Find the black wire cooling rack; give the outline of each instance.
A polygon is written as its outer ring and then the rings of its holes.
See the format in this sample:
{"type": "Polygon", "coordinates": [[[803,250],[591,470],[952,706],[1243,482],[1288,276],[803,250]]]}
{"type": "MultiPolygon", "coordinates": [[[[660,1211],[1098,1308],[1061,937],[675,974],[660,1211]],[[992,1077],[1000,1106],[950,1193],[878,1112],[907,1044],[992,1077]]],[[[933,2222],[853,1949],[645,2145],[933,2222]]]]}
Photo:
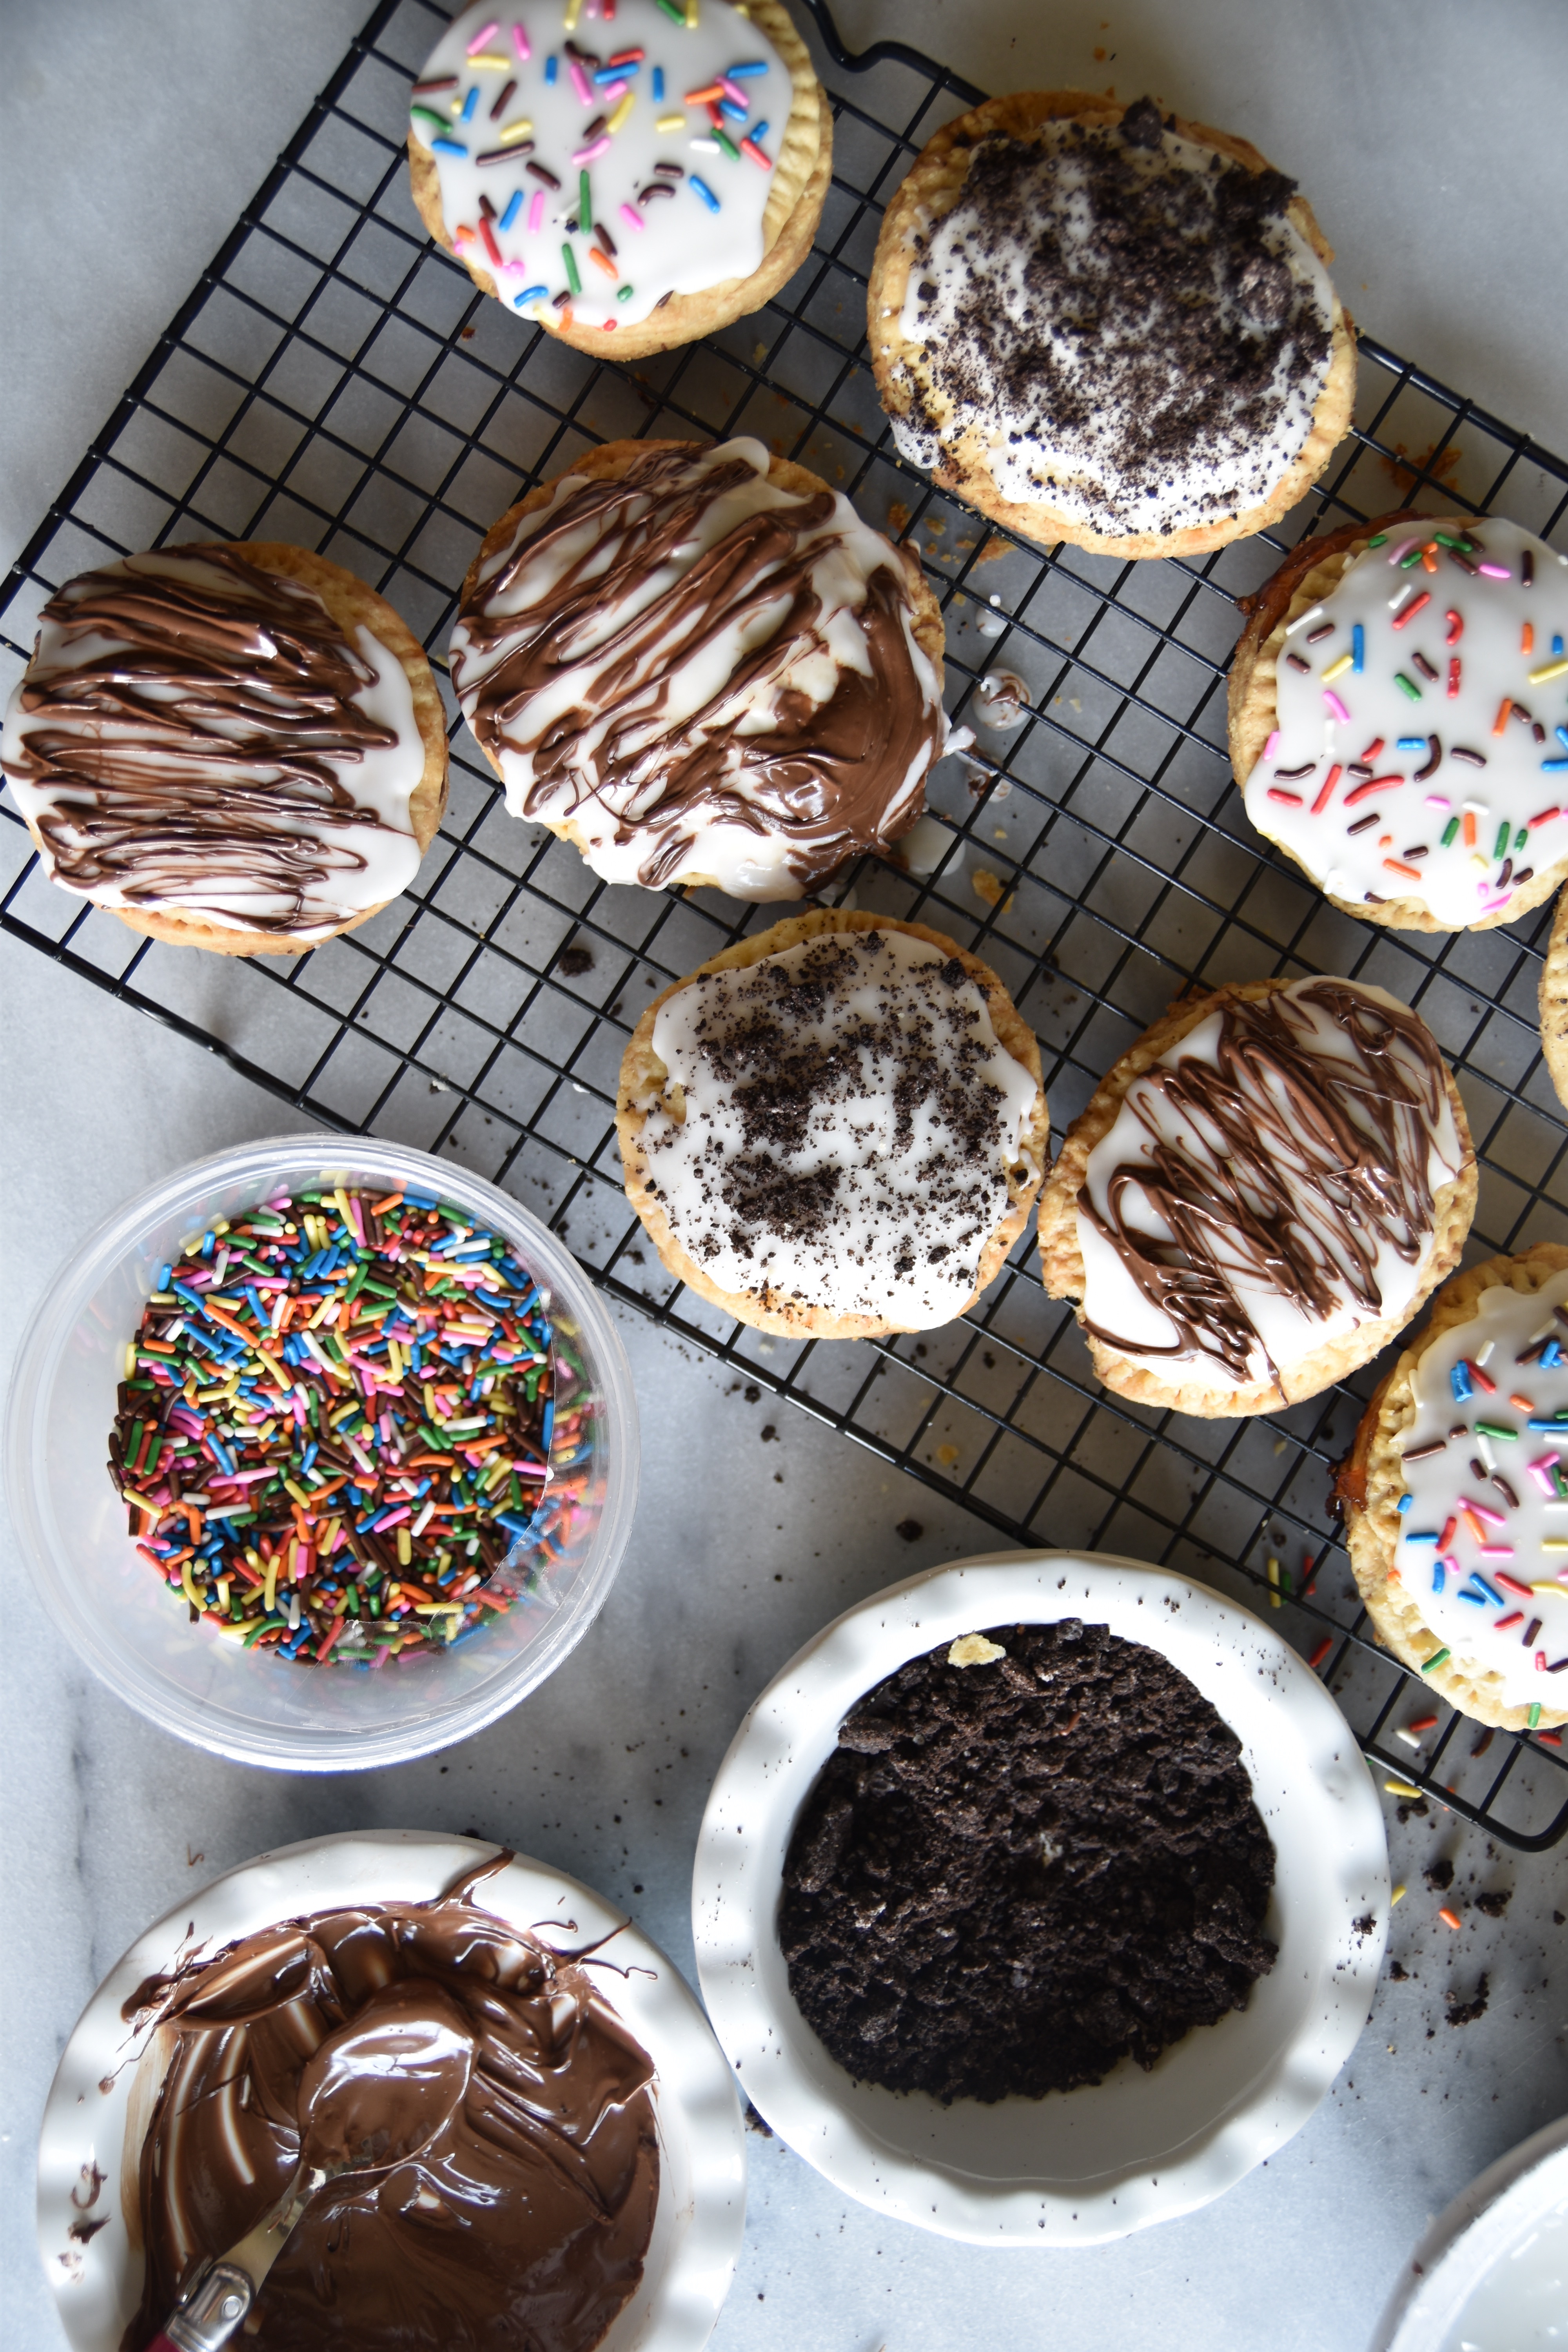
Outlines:
{"type": "MultiPolygon", "coordinates": [[[[387,595],[439,661],[463,574],[487,525],[530,484],[612,436],[752,434],[844,488],[872,520],[917,544],[947,612],[949,707],[978,741],[937,770],[928,797],[941,831],[920,871],[865,859],[829,897],[930,921],[992,962],[1039,1036],[1058,1136],[1115,1057],[1184,985],[1319,970],[1371,979],[1421,1010],[1457,1070],[1483,1167],[1472,1256],[1564,1231],[1568,1138],[1540,1055],[1535,997],[1548,910],[1508,929],[1436,940],[1370,929],[1339,914],[1250,833],[1224,755],[1224,674],[1237,628],[1234,604],[1301,533],[1421,499],[1562,530],[1568,467],[1380,346],[1363,341],[1357,425],[1328,478],[1282,530],[1198,562],[1117,563],[994,532],[897,459],[864,355],[865,284],[883,204],[931,131],[982,93],[899,43],[849,55],[820,0],[806,28],[836,113],[835,175],[813,256],[779,299],[706,343],[626,368],[579,356],[485,299],[423,233],[406,190],[406,87],[447,18],[429,0],[384,0],[104,427],[7,583],[0,628],[9,684],[31,651],[37,608],[53,587],[112,553],[209,537],[285,539],[319,549],[387,595]]],[[[606,1290],[1025,1543],[1099,1548],[1162,1561],[1279,1608],[1285,1631],[1328,1675],[1373,1766],[1405,1807],[1447,1806],[1518,1849],[1542,1849],[1568,1832],[1563,1750],[1544,1739],[1479,1734],[1375,1648],[1328,1508],[1329,1482],[1376,1373],[1269,1419],[1214,1423],[1137,1409],[1100,1390],[1069,1309],[1046,1298],[1026,1242],[968,1319],[915,1339],[794,1345],[731,1324],[665,1276],[622,1194],[612,1114],[620,1054],[648,994],[780,910],[603,886],[567,846],[509,815],[447,694],[455,753],[449,813],[411,891],[371,923],[300,960],[227,961],[146,942],[47,883],[8,805],[4,929],[334,1129],[399,1136],[503,1181],[563,1232],[606,1290]]]]}

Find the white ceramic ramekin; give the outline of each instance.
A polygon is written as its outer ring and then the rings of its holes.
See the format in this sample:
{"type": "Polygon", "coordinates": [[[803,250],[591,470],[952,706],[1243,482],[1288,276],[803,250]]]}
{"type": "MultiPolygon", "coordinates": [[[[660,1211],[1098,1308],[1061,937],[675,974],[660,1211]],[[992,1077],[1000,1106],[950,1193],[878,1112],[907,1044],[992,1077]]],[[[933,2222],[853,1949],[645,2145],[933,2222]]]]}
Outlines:
{"type": "Polygon", "coordinates": [[[907,1580],[837,1618],[795,1657],[752,1706],[715,1780],[701,1828],[694,1874],[693,1920],[700,1982],[715,2030],[751,2099],[776,2133],[845,2193],[930,2231],[978,2243],[1078,2244],[1106,2241],[1197,2208],[1221,2194],[1303,2126],[1351,2052],[1367,2019],[1384,1942],[1390,1888],[1383,1814],[1352,1733],[1322,1685],[1278,1633],[1219,1594],[1171,1572],[1103,1555],[1023,1553],[972,1560],[907,1580]],[[775,1929],[784,1854],[795,1821],[851,1705],[905,1661],[970,1631],[1077,1617],[1156,1649],[1180,1667],[1237,1734],[1257,1803],[1275,1847],[1278,1875],[1264,1929],[1280,1947],[1273,1972],[1255,1984],[1247,2010],[1189,2033],[1145,2074],[1126,2059],[1099,2086],[985,2105],[858,2084],[830,2057],[795,2008],[775,1929]]]}

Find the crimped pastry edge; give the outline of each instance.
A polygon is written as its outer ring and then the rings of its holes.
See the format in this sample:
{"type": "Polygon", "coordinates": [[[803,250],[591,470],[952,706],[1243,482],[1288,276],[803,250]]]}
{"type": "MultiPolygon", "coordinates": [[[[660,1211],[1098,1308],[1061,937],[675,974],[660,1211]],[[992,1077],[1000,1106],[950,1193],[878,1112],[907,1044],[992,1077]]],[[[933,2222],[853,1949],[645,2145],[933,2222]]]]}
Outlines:
{"type": "Polygon", "coordinates": [[[1568,1109],[1568,887],[1564,887],[1558,904],[1539,983],[1538,997],[1544,1061],[1558,1096],[1568,1109]]]}

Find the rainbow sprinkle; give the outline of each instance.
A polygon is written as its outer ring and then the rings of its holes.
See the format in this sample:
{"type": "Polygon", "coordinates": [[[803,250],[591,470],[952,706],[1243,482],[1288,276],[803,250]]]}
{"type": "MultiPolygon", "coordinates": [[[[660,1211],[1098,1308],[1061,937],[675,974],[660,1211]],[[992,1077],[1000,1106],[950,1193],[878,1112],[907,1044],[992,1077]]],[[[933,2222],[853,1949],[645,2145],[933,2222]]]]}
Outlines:
{"type": "Polygon", "coordinates": [[[578,1504],[578,1483],[551,1481],[579,1457],[584,1415],[575,1402],[557,1419],[556,1393],[580,1376],[562,1355],[536,1284],[504,1240],[436,1197],[400,1190],[381,1197],[340,1186],[272,1197],[236,1221],[218,1220],[163,1269],[129,1351],[110,1444],[110,1475],[127,1506],[136,1547],[196,1621],[298,1663],[380,1664],[401,1650],[443,1648],[515,1600],[518,1583],[489,1587],[520,1538],[556,1557],[578,1504]]]}

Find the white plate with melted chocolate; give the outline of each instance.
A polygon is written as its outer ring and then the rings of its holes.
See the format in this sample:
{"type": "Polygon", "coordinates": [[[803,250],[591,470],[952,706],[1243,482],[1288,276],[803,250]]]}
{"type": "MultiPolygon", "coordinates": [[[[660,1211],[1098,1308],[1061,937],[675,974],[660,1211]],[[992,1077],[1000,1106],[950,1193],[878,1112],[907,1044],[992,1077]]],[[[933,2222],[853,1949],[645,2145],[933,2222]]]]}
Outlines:
{"type": "MultiPolygon", "coordinates": [[[[366,2130],[397,2103],[395,2051],[415,2009],[469,2048],[445,2111],[414,2153],[321,2187],[268,2277],[240,2342],[383,2351],[437,2341],[464,2315],[475,2334],[500,2322],[547,2352],[699,2352],[715,2324],[742,2242],[745,2182],[744,2133],[732,2078],[693,1997],[668,1959],[618,1911],[569,1875],[470,1839],[410,1832],[358,1833],[310,1841],[257,1859],[223,1877],[141,1936],[100,1988],[67,2044],[46,2110],[39,2150],[39,2244],[72,2352],[133,2352],[157,2333],[183,2284],[262,2220],[298,2167],[310,2054],[341,2040],[363,2074],[366,2130]]],[[[355,2095],[344,2063],[326,2069],[336,2102],[355,2095]]]]}
{"type": "Polygon", "coordinates": [[[846,2194],[931,2231],[976,2243],[1078,2245],[1107,2241],[1198,2208],[1220,2195],[1303,2126],[1348,2057],[1367,2020],[1384,1943],[1390,1891],[1383,1814],[1352,1733],[1318,1678],[1274,1629],[1215,1591],[1169,1571],[1108,1556],[1047,1552],[977,1559],[907,1580],[837,1618],[800,1652],[751,1708],[714,1782],[698,1843],[692,1915],[700,1983],[714,2027],[752,2101],[781,2137],[846,2194]]]}

